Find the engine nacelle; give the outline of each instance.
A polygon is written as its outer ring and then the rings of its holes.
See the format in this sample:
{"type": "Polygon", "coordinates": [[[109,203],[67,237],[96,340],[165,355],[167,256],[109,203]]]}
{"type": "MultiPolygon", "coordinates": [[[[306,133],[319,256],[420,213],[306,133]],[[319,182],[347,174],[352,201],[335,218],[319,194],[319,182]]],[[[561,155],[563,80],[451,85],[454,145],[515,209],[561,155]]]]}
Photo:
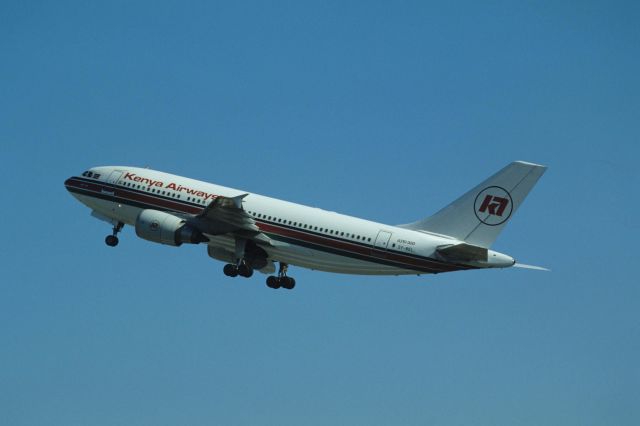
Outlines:
{"type": "Polygon", "coordinates": [[[154,242],[174,246],[179,246],[184,243],[195,244],[208,241],[199,231],[186,224],[185,220],[167,213],[151,209],[147,209],[140,212],[136,220],[135,226],[135,230],[138,237],[154,242]]]}

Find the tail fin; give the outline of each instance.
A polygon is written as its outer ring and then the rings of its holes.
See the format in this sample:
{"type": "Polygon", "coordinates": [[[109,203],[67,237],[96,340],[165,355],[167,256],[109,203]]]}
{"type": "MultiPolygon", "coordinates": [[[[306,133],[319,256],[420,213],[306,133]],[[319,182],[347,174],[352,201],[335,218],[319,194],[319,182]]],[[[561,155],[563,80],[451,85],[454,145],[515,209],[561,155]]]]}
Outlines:
{"type": "Polygon", "coordinates": [[[400,226],[408,229],[432,232],[453,237],[472,245],[489,248],[546,169],[545,166],[519,161],[510,164],[432,216],[410,224],[400,226]]]}

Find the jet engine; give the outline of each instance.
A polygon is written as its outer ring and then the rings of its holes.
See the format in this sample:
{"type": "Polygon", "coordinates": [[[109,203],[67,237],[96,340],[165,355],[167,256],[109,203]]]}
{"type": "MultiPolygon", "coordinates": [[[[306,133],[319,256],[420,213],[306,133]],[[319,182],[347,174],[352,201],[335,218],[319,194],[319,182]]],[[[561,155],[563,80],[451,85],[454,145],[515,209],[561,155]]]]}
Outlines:
{"type": "Polygon", "coordinates": [[[209,241],[201,232],[188,225],[184,219],[175,216],[164,212],[150,209],[145,209],[140,212],[136,220],[135,226],[135,230],[138,237],[154,242],[174,246],[179,246],[184,243],[194,244],[209,241]]]}

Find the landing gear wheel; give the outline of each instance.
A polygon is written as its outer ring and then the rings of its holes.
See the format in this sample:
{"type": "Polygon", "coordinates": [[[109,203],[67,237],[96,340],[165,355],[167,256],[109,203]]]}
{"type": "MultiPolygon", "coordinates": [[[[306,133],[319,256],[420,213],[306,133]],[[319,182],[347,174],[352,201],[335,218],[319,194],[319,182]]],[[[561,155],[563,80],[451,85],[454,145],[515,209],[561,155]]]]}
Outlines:
{"type": "Polygon", "coordinates": [[[274,276],[269,276],[266,281],[266,283],[269,288],[276,289],[280,288],[280,283],[278,279],[274,276]]]}
{"type": "Polygon", "coordinates": [[[113,247],[117,246],[119,242],[119,239],[117,238],[117,234],[121,231],[124,226],[124,222],[118,222],[113,228],[113,233],[105,238],[105,242],[108,246],[113,247]]]}
{"type": "Polygon", "coordinates": [[[295,279],[286,276],[281,279],[281,286],[286,289],[289,290],[293,289],[295,286],[295,279]]]}
{"type": "Polygon", "coordinates": [[[252,276],[253,274],[253,268],[252,268],[245,263],[241,263],[237,268],[237,272],[240,276],[248,278],[252,276]]]}
{"type": "Polygon", "coordinates": [[[223,269],[223,271],[225,275],[230,277],[234,277],[238,276],[239,272],[237,267],[235,265],[231,264],[226,264],[223,269]]]}
{"type": "Polygon", "coordinates": [[[119,242],[119,240],[117,236],[113,235],[109,235],[105,238],[105,242],[108,246],[113,247],[117,246],[119,242]]]}
{"type": "Polygon", "coordinates": [[[287,264],[281,262],[277,277],[275,276],[269,276],[266,281],[267,286],[273,289],[277,289],[281,287],[290,290],[295,287],[295,279],[286,275],[288,268],[287,264]]]}

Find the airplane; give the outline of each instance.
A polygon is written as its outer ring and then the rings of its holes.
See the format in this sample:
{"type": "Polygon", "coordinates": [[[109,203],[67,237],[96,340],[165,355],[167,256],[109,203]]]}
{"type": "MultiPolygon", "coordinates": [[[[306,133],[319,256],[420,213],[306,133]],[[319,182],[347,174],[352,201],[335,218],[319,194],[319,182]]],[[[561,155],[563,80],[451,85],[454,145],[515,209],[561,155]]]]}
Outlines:
{"type": "MultiPolygon", "coordinates": [[[[112,225],[112,233],[104,239],[108,246],[115,247],[119,241],[117,236],[125,224],[134,227],[138,237],[153,242],[176,247],[186,244],[205,244],[210,257],[225,262],[223,273],[230,277],[251,277],[255,269],[267,275],[266,283],[269,288],[293,289],[296,283],[294,278],[288,275],[289,265],[327,272],[364,275],[417,275],[476,269],[519,267],[534,269],[544,268],[517,263],[513,257],[491,250],[491,246],[527,195],[545,171],[545,166],[516,160],[508,165],[430,217],[407,224],[389,225],[349,216],[145,168],[122,166],[104,166],[91,168],[64,181],[65,187],[76,199],[91,209],[91,215],[112,225]]],[[[387,200],[396,204],[400,200],[387,200]]]]}

